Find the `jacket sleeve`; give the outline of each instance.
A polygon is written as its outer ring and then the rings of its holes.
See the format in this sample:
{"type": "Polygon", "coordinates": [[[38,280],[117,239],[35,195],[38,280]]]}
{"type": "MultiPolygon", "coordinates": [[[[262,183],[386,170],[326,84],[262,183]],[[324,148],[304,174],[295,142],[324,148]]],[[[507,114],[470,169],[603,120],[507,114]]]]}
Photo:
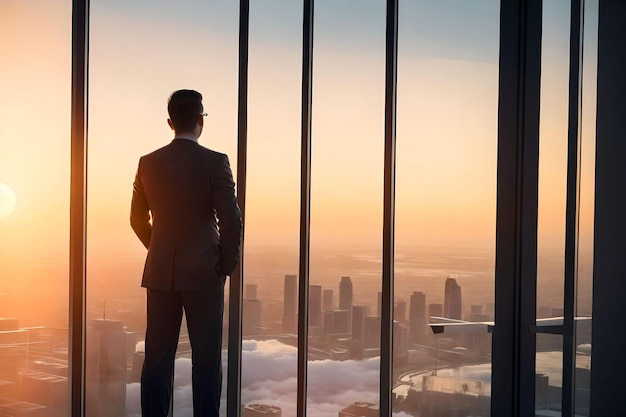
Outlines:
{"type": "Polygon", "coordinates": [[[243,228],[240,210],[235,197],[235,184],[233,180],[232,174],[227,155],[222,155],[212,178],[213,195],[218,222],[220,237],[222,272],[226,275],[231,276],[238,264],[240,257],[242,229],[243,228]]]}
{"type": "Polygon", "coordinates": [[[141,177],[141,159],[139,164],[133,185],[133,191],[131,205],[130,222],[131,226],[135,233],[146,248],[149,248],[151,237],[152,227],[150,223],[150,210],[146,198],[141,177]]]}

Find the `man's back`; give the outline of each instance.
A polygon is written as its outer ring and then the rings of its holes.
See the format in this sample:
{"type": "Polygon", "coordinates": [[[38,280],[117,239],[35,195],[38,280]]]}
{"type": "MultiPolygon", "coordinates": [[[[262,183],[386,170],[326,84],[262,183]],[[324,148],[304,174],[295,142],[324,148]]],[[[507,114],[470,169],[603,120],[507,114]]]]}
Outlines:
{"type": "Polygon", "coordinates": [[[224,274],[230,275],[234,269],[239,255],[239,242],[241,230],[240,214],[234,196],[234,184],[227,156],[208,149],[190,140],[174,139],[171,143],[141,158],[135,181],[131,209],[131,222],[133,228],[148,250],[142,285],[151,289],[181,291],[208,289],[223,278],[224,274]],[[151,228],[147,221],[151,212],[151,228]]]}

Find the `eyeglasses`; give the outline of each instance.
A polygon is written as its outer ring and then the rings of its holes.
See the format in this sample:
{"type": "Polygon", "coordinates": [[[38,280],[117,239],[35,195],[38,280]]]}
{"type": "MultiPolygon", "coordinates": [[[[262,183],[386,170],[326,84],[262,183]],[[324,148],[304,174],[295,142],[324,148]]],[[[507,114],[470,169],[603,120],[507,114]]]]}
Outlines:
{"type": "Polygon", "coordinates": [[[199,115],[201,116],[206,117],[209,115],[207,114],[209,113],[205,112],[201,114],[199,115]]]}

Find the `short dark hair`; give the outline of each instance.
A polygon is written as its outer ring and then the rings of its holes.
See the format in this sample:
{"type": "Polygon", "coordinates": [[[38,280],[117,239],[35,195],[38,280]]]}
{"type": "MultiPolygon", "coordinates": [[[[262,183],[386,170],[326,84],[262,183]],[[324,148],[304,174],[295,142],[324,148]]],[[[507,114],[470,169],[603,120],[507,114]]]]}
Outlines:
{"type": "Polygon", "coordinates": [[[192,131],[198,122],[198,118],[203,113],[202,96],[198,91],[184,89],[175,91],[171,94],[168,100],[168,111],[169,117],[172,122],[175,131],[178,132],[192,131]]]}

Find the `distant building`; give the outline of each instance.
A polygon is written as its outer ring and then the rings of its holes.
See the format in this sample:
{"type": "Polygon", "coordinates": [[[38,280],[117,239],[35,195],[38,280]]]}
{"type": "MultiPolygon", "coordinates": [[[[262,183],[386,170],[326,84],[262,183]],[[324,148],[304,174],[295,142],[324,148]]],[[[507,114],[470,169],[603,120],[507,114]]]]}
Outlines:
{"type": "Polygon", "coordinates": [[[282,319],[283,329],[284,333],[297,334],[297,279],[296,275],[285,275],[284,284],[284,296],[283,301],[284,305],[283,310],[283,317],[282,319]]]}
{"type": "Polygon", "coordinates": [[[330,310],[331,311],[325,311],[321,314],[323,314],[323,333],[326,334],[334,334],[335,332],[334,321],[334,311],[330,310]]]}
{"type": "Polygon", "coordinates": [[[0,364],[0,393],[2,398],[16,398],[18,390],[17,386],[18,380],[18,362],[20,346],[28,340],[27,331],[19,329],[19,320],[15,318],[0,318],[0,353],[1,357],[0,364]]]}
{"type": "Polygon", "coordinates": [[[423,343],[426,335],[426,326],[427,322],[426,317],[426,300],[424,292],[413,292],[410,298],[409,323],[409,339],[411,343],[423,343]]]}
{"type": "Polygon", "coordinates": [[[394,309],[394,319],[402,323],[406,321],[407,302],[401,299],[396,301],[394,309]]]}
{"type": "Polygon", "coordinates": [[[462,303],[461,288],[458,284],[454,278],[447,278],[445,283],[444,304],[444,317],[448,318],[462,320],[462,303]]]}
{"type": "Polygon", "coordinates": [[[351,405],[343,409],[338,413],[338,417],[379,417],[379,409],[378,405],[372,403],[366,402],[356,402],[351,405]]]}
{"type": "Polygon", "coordinates": [[[349,334],[351,333],[351,329],[349,320],[350,316],[350,312],[346,310],[333,310],[334,320],[334,333],[349,334]]]}
{"type": "Polygon", "coordinates": [[[313,326],[321,328],[322,324],[322,287],[318,285],[309,285],[309,326],[313,326]]]}
{"type": "Polygon", "coordinates": [[[352,326],[351,330],[352,334],[352,339],[358,340],[363,342],[364,334],[365,318],[369,313],[369,308],[364,305],[354,305],[352,311],[352,326]]]}
{"type": "Polygon", "coordinates": [[[261,334],[262,324],[262,304],[261,300],[255,299],[244,299],[242,309],[242,332],[243,336],[257,335],[261,334]]]}
{"type": "Polygon", "coordinates": [[[407,326],[404,325],[397,321],[394,321],[393,346],[393,352],[394,356],[398,357],[403,356],[403,357],[408,355],[409,330],[407,326]]]}
{"type": "Polygon", "coordinates": [[[281,417],[282,413],[281,408],[276,406],[261,404],[249,404],[242,406],[241,417],[281,417]]]}
{"type": "Polygon", "coordinates": [[[325,311],[331,311],[334,309],[333,306],[333,290],[331,289],[323,289],[323,305],[322,310],[325,311]]]}
{"type": "Polygon", "coordinates": [[[342,276],[340,281],[339,288],[339,309],[346,310],[351,310],[353,302],[353,287],[351,279],[349,276],[342,276]]]}
{"type": "Polygon", "coordinates": [[[353,287],[351,279],[349,276],[342,276],[340,281],[339,288],[339,310],[345,310],[349,312],[349,326],[351,326],[353,299],[353,287]]]}
{"type": "Polygon", "coordinates": [[[127,338],[122,321],[114,320],[98,319],[91,322],[91,326],[87,329],[86,342],[86,415],[93,417],[116,417],[125,415],[127,369],[126,342],[127,338]]]}
{"type": "Polygon", "coordinates": [[[430,317],[443,317],[443,304],[437,303],[432,303],[428,305],[428,319],[430,319],[430,317]]]}
{"type": "Polygon", "coordinates": [[[455,377],[445,377],[433,375],[423,376],[421,392],[409,392],[409,395],[413,397],[417,394],[416,402],[421,403],[421,415],[432,417],[460,417],[469,415],[486,417],[490,415],[490,397],[482,381],[455,377]]]}
{"type": "Polygon", "coordinates": [[[472,314],[482,314],[483,312],[483,306],[479,304],[472,304],[470,308],[471,315],[472,314]]]}
{"type": "Polygon", "coordinates": [[[363,349],[380,349],[380,341],[381,321],[380,317],[374,316],[366,316],[364,322],[363,349]]]}
{"type": "Polygon", "coordinates": [[[334,310],[330,311],[323,311],[323,333],[326,334],[344,334],[342,335],[350,334],[351,329],[350,329],[348,321],[349,316],[348,311],[344,310],[334,310]]]}
{"type": "Polygon", "coordinates": [[[251,284],[253,283],[249,284],[246,284],[245,289],[245,297],[243,298],[250,299],[257,299],[257,284],[251,284]]]}

